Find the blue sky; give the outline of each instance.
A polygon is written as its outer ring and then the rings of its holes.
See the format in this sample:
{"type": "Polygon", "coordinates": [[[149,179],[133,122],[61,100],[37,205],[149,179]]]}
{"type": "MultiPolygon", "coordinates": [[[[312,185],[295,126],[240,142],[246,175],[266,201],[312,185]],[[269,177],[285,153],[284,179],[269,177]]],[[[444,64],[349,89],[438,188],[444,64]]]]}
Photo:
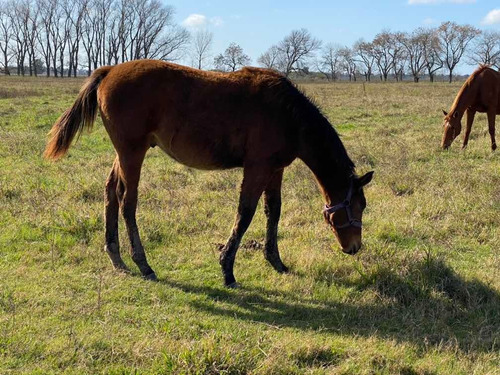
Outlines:
{"type": "MultiPolygon", "coordinates": [[[[390,0],[386,1],[366,0],[337,1],[333,0],[276,0],[272,1],[256,0],[239,1],[211,0],[165,0],[168,5],[172,5],[176,11],[175,17],[177,22],[184,25],[191,31],[199,29],[209,29],[214,35],[213,54],[221,53],[231,42],[237,42],[252,59],[252,64],[257,65],[256,61],[259,55],[294,29],[305,28],[325,43],[330,42],[350,46],[360,38],[371,40],[381,29],[388,29],[392,31],[410,31],[422,26],[436,26],[443,21],[454,21],[461,24],[470,24],[481,29],[500,30],[500,1],[486,0],[390,0]]],[[[460,70],[467,71],[468,67],[462,66],[460,70]]]]}

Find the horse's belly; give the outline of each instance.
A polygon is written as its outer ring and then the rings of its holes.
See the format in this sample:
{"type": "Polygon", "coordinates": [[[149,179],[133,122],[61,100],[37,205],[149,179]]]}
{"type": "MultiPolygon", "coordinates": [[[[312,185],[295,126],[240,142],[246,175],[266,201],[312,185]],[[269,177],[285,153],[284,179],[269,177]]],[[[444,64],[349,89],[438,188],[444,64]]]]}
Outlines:
{"type": "Polygon", "coordinates": [[[159,137],[155,136],[155,143],[166,153],[175,160],[182,164],[193,168],[207,170],[226,169],[240,167],[243,165],[242,149],[240,152],[234,152],[231,146],[225,142],[203,142],[203,140],[190,138],[182,134],[174,134],[169,137],[159,137]]]}

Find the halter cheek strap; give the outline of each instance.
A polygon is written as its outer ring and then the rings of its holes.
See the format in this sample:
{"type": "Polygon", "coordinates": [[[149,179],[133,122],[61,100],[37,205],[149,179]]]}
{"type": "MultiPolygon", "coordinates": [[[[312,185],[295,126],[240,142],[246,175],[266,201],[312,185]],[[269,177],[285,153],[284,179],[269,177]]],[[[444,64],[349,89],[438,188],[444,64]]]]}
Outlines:
{"type": "Polygon", "coordinates": [[[341,225],[336,225],[332,222],[329,223],[336,229],[341,229],[346,228],[351,226],[359,228],[362,228],[362,221],[358,220],[352,216],[351,201],[353,190],[353,181],[351,180],[349,189],[346,197],[343,202],[332,206],[325,204],[323,211],[324,214],[327,215],[334,213],[342,209],[345,209],[347,216],[348,221],[341,225]]]}

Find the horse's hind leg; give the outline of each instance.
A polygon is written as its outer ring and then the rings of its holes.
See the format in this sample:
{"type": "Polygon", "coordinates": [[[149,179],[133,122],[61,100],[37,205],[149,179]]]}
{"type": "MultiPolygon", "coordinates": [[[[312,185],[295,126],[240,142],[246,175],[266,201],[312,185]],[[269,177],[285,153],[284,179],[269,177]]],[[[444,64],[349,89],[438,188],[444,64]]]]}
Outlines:
{"type": "Polygon", "coordinates": [[[288,268],[283,263],[279,254],[277,240],[278,225],[281,209],[281,186],[283,173],[283,169],[274,174],[264,192],[264,207],[267,218],[267,222],[266,239],[264,253],[265,257],[278,273],[287,272],[288,268]]]}
{"type": "Polygon", "coordinates": [[[496,109],[495,107],[492,111],[491,109],[487,112],[488,120],[489,132],[491,140],[491,147],[493,151],[495,151],[497,147],[495,137],[495,123],[496,113],[496,109]]]}
{"type": "Polygon", "coordinates": [[[118,226],[119,200],[118,196],[119,168],[119,164],[118,157],[116,157],[113,166],[106,182],[105,193],[105,250],[109,257],[115,269],[127,271],[129,270],[122,260],[119,249],[118,226]]]}
{"type": "Polygon", "coordinates": [[[138,187],[141,169],[147,148],[146,146],[142,148],[136,148],[131,151],[123,152],[119,153],[120,173],[120,183],[124,185],[118,189],[124,191],[119,191],[118,195],[120,195],[121,201],[121,209],[127,228],[128,235],[131,243],[131,255],[132,259],[138,266],[143,277],[150,280],[156,280],[156,275],[149,265],[147,261],[143,246],[141,242],[136,221],[136,213],[138,194],[138,187]]]}
{"type": "Polygon", "coordinates": [[[254,215],[259,199],[274,172],[265,167],[244,167],[244,176],[241,188],[238,209],[235,222],[230,236],[220,255],[220,261],[225,285],[229,287],[238,287],[233,273],[234,262],[237,250],[240,243],[241,239],[248,228],[254,215]]]}

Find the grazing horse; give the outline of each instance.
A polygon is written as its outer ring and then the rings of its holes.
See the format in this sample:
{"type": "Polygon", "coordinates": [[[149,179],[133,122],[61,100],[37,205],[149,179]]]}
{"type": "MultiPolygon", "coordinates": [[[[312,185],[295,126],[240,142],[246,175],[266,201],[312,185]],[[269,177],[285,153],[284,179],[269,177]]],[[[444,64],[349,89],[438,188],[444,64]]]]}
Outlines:
{"type": "Polygon", "coordinates": [[[288,79],[273,71],[255,68],[245,68],[233,73],[207,72],[165,62],[152,60],[138,60],[95,70],[81,90],[73,106],[61,115],[52,128],[45,153],[46,158],[57,159],[66,153],[73,139],[86,127],[91,128],[99,108],[103,123],[116,151],[116,158],[106,183],[105,194],[105,249],[116,269],[127,270],[119,252],[118,229],[118,213],[120,208],[126,224],[131,246],[131,255],[144,278],[155,280],[156,276],[149,265],[140,239],[135,217],[141,168],[146,152],[150,147],[158,146],[176,161],[193,168],[209,170],[243,167],[243,176],[236,218],[231,234],[220,254],[220,262],[226,287],[237,287],[233,271],[235,256],[242,237],[250,224],[260,197],[264,193],[267,227],[264,256],[278,272],[287,272],[287,268],[280,259],[277,243],[277,231],[281,205],[281,189],[283,169],[299,157],[314,173],[326,203],[322,213],[332,228],[345,253],[354,254],[361,248],[361,225],[362,213],[366,205],[362,187],[371,181],[373,171],[359,177],[354,174],[354,166],[336,132],[318,109],[288,79]]]}
{"type": "Polygon", "coordinates": [[[445,116],[444,121],[444,132],[441,145],[443,149],[447,149],[453,141],[461,132],[461,120],[465,112],[467,112],[467,120],[462,149],[467,146],[475,113],[478,112],[487,113],[488,120],[489,132],[491,139],[491,147],[493,151],[497,148],[495,137],[495,116],[500,113],[500,73],[483,64],[475,71],[471,75],[463,85],[456,97],[449,113],[443,110],[445,116]]]}

